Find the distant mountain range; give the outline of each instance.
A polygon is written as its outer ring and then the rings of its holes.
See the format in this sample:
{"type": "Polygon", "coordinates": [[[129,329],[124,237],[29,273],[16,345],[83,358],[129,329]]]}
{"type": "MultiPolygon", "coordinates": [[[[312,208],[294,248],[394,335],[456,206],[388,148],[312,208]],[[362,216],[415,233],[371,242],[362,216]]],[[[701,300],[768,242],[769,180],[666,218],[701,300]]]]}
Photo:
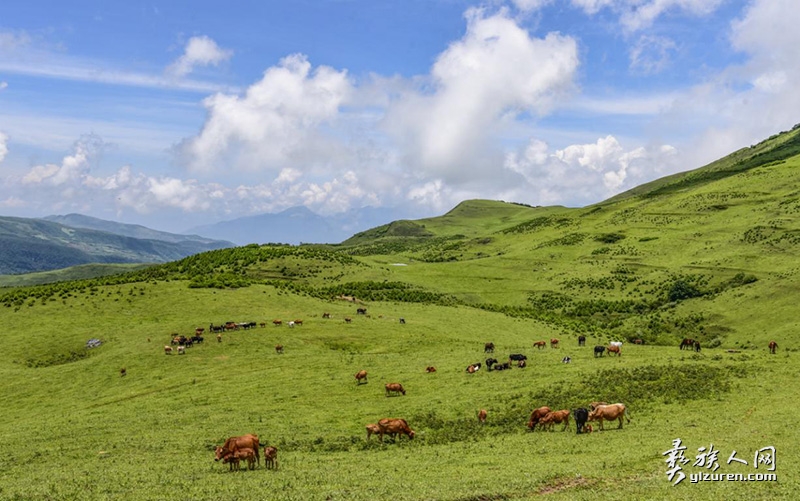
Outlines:
{"type": "Polygon", "coordinates": [[[201,237],[169,234],[134,225],[128,225],[101,220],[75,214],[65,216],[49,216],[51,220],[8,217],[0,217],[0,274],[16,274],[51,270],[89,263],[157,263],[171,261],[202,252],[233,246],[230,242],[213,240],[201,237]],[[135,238],[132,234],[147,236],[147,238],[135,238]],[[102,227],[107,229],[101,232],[96,227],[102,227]],[[52,220],[64,221],[64,225],[52,220]]]}
{"type": "Polygon", "coordinates": [[[328,216],[320,216],[302,205],[279,212],[243,217],[208,225],[193,227],[187,233],[201,234],[210,237],[231,241],[239,245],[254,243],[287,243],[291,244],[310,243],[339,243],[350,237],[355,233],[396,220],[407,215],[396,209],[384,208],[366,207],[328,216]]]}

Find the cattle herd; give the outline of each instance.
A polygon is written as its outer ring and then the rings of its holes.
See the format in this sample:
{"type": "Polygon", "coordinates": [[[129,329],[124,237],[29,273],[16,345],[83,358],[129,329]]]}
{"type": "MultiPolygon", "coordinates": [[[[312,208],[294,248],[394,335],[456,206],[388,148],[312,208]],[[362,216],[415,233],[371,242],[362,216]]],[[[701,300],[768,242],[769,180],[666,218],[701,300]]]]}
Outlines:
{"type": "MultiPolygon", "coordinates": [[[[556,410],[543,406],[533,410],[527,422],[527,428],[531,431],[551,431],[555,425],[563,425],[562,431],[566,431],[571,417],[575,421],[577,434],[594,432],[591,422],[597,422],[599,430],[604,430],[604,421],[618,421],[618,429],[623,429],[623,420],[631,421],[625,403],[592,402],[586,407],[556,410]]],[[[215,447],[215,460],[228,464],[231,471],[239,471],[241,461],[247,461],[248,470],[256,469],[260,461],[260,447],[258,435],[248,434],[227,439],[223,445],[215,447]]],[[[376,423],[366,424],[366,438],[369,442],[372,435],[378,435],[381,442],[386,434],[395,440],[399,434],[413,440],[415,433],[404,418],[382,418],[376,423]]],[[[482,362],[468,364],[466,373],[473,374],[485,367],[489,372],[510,370],[516,362],[517,368],[526,368],[527,356],[520,353],[511,353],[507,362],[500,363],[496,358],[491,357],[482,362]]],[[[197,328],[194,335],[190,337],[174,334],[170,345],[164,345],[165,353],[170,354],[176,344],[178,353],[185,353],[185,348],[203,342],[204,328],[197,328]]],[[[249,329],[259,325],[264,328],[267,323],[246,322],[242,323],[227,322],[217,325],[211,324],[208,329],[216,334],[219,342],[223,331],[249,329]]],[[[612,341],[607,346],[601,345],[594,346],[594,357],[601,357],[606,353],[621,356],[622,341],[612,341]]],[[[277,448],[270,446],[264,446],[264,464],[267,469],[278,469],[277,448]]],[[[384,387],[386,396],[406,395],[406,390],[401,383],[386,383],[384,387]]],[[[681,341],[679,348],[700,351],[700,342],[687,338],[681,341]]],[[[368,383],[367,370],[360,370],[355,375],[356,385],[368,383]]],[[[487,421],[488,412],[481,408],[478,412],[478,420],[482,425],[487,421]]],[[[484,353],[494,354],[496,346],[491,341],[484,344],[484,353]]],[[[548,343],[544,340],[533,343],[534,348],[545,349],[548,343]]],[[[774,340],[769,343],[769,352],[775,355],[778,345],[774,340]]],[[[559,348],[559,340],[554,338],[549,341],[551,349],[559,348]]],[[[288,322],[289,327],[303,325],[302,319],[288,322]]],[[[586,337],[582,335],[578,337],[578,346],[585,346],[586,337]]],[[[436,372],[435,366],[427,366],[425,370],[428,374],[436,372]]],[[[283,345],[275,345],[276,353],[283,353],[283,345]]],[[[366,308],[358,308],[356,314],[366,315],[366,308]]],[[[277,319],[272,321],[274,326],[281,326],[283,322],[277,319]]],[[[561,360],[568,364],[572,359],[568,355],[561,360]]],[[[330,313],[323,313],[322,318],[331,319],[330,313]]],[[[634,339],[634,344],[643,344],[642,339],[634,339]]],[[[344,317],[345,322],[350,323],[352,318],[344,317]]],[[[120,372],[123,377],[126,373],[124,367],[120,372]]],[[[404,324],[406,319],[401,318],[400,322],[404,324]]]]}

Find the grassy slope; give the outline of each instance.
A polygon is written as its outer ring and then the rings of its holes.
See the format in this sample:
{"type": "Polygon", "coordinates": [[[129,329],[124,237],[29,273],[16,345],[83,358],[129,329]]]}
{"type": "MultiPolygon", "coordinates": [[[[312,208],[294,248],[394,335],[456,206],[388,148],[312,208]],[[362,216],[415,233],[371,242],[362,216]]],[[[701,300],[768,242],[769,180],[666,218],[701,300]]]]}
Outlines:
{"type": "Polygon", "coordinates": [[[20,287],[45,284],[63,281],[79,280],[118,274],[148,267],[151,264],[86,264],[49,271],[16,275],[0,275],[0,287],[20,287]]]}
{"type": "MultiPolygon", "coordinates": [[[[410,239],[364,237],[358,246],[337,248],[355,254],[362,264],[326,261],[323,255],[285,255],[254,262],[244,248],[207,254],[219,264],[205,267],[199,257],[169,267],[178,274],[194,266],[211,277],[218,273],[267,279],[282,277],[319,287],[358,280],[401,281],[457,297],[461,303],[530,306],[528,298],[550,290],[576,300],[654,299],[671,275],[705,274],[708,288],[743,272],[758,281],[669,305],[646,317],[596,313],[582,325],[592,325],[586,349],[576,347],[577,331],[560,322],[518,318],[471,307],[389,302],[366,302],[370,317],[356,316],[351,302],[322,300],[261,284],[239,289],[189,289],[185,280],[147,280],[129,284],[88,287],[0,308],[6,334],[0,339],[0,400],[6,416],[0,428],[0,499],[252,499],[269,492],[274,499],[527,499],[549,491],[555,499],[595,499],[599,496],[635,499],[793,499],[798,489],[798,428],[789,425],[797,395],[796,306],[798,298],[797,222],[800,157],[761,167],[659,196],[629,197],[591,209],[533,208],[483,201],[467,201],[445,217],[413,222],[434,236],[410,239]],[[720,449],[721,473],[754,473],[752,467],[725,463],[732,450],[751,461],[754,450],[770,445],[778,447],[778,483],[668,484],[663,454],[679,436],[692,463],[700,446],[720,449]],[[524,422],[532,407],[574,408],[596,398],[629,403],[633,421],[623,429],[591,434],[526,432],[524,422]],[[213,446],[231,434],[255,432],[280,449],[281,471],[232,474],[211,461],[213,446]],[[162,348],[173,332],[190,333],[196,327],[226,321],[269,320],[303,318],[305,326],[258,329],[224,334],[222,343],[207,342],[183,356],[164,356],[162,348]],[[419,435],[416,441],[382,445],[364,443],[364,425],[386,416],[405,417],[419,435]],[[529,354],[529,369],[467,375],[463,367],[484,358],[482,347],[487,340],[497,344],[497,359],[516,351],[529,354]],[[666,345],[623,346],[623,357],[594,359],[590,347],[630,333],[666,345]],[[685,335],[722,343],[697,354],[679,351],[674,340],[685,335]],[[384,397],[382,383],[401,381],[409,391],[405,397],[384,397]],[[533,352],[531,342],[561,337],[562,349],[533,352]],[[356,388],[352,376],[359,368],[370,371],[370,383],[356,388]],[[82,359],[84,342],[94,336],[106,342],[82,359]],[[474,414],[482,407],[489,410],[488,425],[478,428],[474,414]],[[624,233],[617,243],[598,242],[595,236],[624,233]],[[767,340],[779,341],[778,355],[766,354],[767,340]],[[276,342],[286,346],[285,356],[273,352],[276,342]],[[528,221],[521,232],[502,232],[528,221]],[[564,354],[574,358],[570,365],[559,363],[564,354]],[[440,369],[434,374],[423,373],[428,364],[440,369]]],[[[705,472],[688,464],[686,473],[705,472]]]]}

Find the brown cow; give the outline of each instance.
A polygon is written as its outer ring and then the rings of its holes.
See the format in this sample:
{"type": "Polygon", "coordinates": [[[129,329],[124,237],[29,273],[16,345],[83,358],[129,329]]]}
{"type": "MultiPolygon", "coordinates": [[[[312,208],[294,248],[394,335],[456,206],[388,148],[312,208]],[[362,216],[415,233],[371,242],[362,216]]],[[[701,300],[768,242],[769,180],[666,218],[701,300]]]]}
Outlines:
{"type": "Polygon", "coordinates": [[[384,418],[379,421],[378,424],[380,431],[380,441],[383,442],[383,436],[386,434],[403,434],[408,435],[409,439],[413,439],[415,435],[414,431],[410,429],[405,419],[384,418]]]}
{"type": "Polygon", "coordinates": [[[352,319],[349,317],[345,317],[344,320],[347,323],[351,323],[352,319]]]}
{"type": "Polygon", "coordinates": [[[495,346],[494,345],[492,342],[487,342],[489,343],[485,343],[484,353],[493,353],[494,351],[495,346]]]}
{"type": "Polygon", "coordinates": [[[376,424],[367,424],[366,427],[367,437],[367,441],[369,441],[371,437],[371,435],[376,434],[380,434],[380,427],[376,424]]]}
{"type": "Polygon", "coordinates": [[[609,354],[614,353],[615,353],[619,356],[621,356],[621,350],[619,346],[611,345],[610,345],[606,347],[606,349],[609,354]]]}
{"type": "Polygon", "coordinates": [[[164,348],[165,354],[170,355],[172,352],[173,351],[171,346],[167,345],[165,345],[164,348]]]}
{"type": "Polygon", "coordinates": [[[638,338],[637,338],[633,340],[634,345],[635,344],[640,345],[644,344],[644,341],[642,339],[638,338]]]}
{"type": "Polygon", "coordinates": [[[259,450],[260,448],[258,436],[254,434],[246,434],[246,435],[228,438],[225,442],[222,447],[215,447],[215,461],[218,461],[228,455],[240,449],[247,448],[255,450],[256,464],[260,461],[259,450]]]}
{"type": "Polygon", "coordinates": [[[221,334],[217,334],[217,338],[218,342],[222,342],[222,334],[220,333],[221,334]]]}
{"type": "Polygon", "coordinates": [[[551,410],[548,406],[543,406],[538,408],[533,411],[527,424],[527,426],[531,431],[535,431],[536,426],[542,418],[546,416],[551,410]]]}
{"type": "Polygon", "coordinates": [[[386,394],[387,398],[392,393],[396,393],[394,394],[400,393],[405,396],[406,392],[401,383],[386,383],[385,386],[386,394]]]}
{"type": "Polygon", "coordinates": [[[243,459],[248,462],[248,469],[254,470],[257,463],[257,455],[252,448],[240,448],[228,454],[223,459],[223,463],[230,463],[231,467],[236,471],[238,471],[240,462],[243,459]]]}
{"type": "Polygon", "coordinates": [[[557,348],[558,346],[559,340],[555,338],[552,338],[550,341],[551,348],[557,348]]]}
{"type": "Polygon", "coordinates": [[[558,424],[563,423],[564,427],[561,431],[565,431],[569,424],[570,412],[568,409],[566,410],[553,411],[546,414],[539,422],[540,427],[542,430],[547,429],[552,429],[553,424],[558,424]]]}
{"type": "Polygon", "coordinates": [[[277,448],[270,446],[265,446],[264,450],[265,462],[265,467],[268,469],[278,469],[277,448]]]}
{"type": "Polygon", "coordinates": [[[124,368],[124,367],[120,369],[120,376],[123,377],[127,375],[126,368],[124,368]]]}
{"type": "Polygon", "coordinates": [[[478,415],[478,419],[480,423],[485,423],[487,416],[487,411],[484,409],[480,409],[478,415]]]}
{"type": "Polygon", "coordinates": [[[299,326],[302,325],[303,325],[303,321],[300,319],[296,319],[295,321],[294,319],[294,324],[299,326]]]}
{"type": "Polygon", "coordinates": [[[533,347],[540,349],[545,349],[547,342],[542,340],[543,341],[538,341],[533,343],[533,347]]]}
{"type": "Polygon", "coordinates": [[[368,383],[367,375],[367,371],[365,370],[360,370],[359,372],[355,374],[355,379],[358,385],[362,384],[362,379],[364,383],[368,383]]]}
{"type": "Polygon", "coordinates": [[[282,325],[282,321],[278,319],[276,319],[272,321],[272,322],[274,326],[278,326],[282,325]]]}
{"type": "Polygon", "coordinates": [[[436,368],[434,366],[430,366],[426,367],[426,373],[431,373],[436,372],[436,368]]]}
{"type": "Polygon", "coordinates": [[[770,353],[773,354],[775,354],[778,347],[777,343],[773,340],[774,341],[770,341],[769,345],[768,345],[770,353]]]}
{"type": "Polygon", "coordinates": [[[281,354],[285,353],[284,352],[284,348],[283,345],[279,344],[278,343],[275,347],[276,353],[281,354]]]}
{"type": "Polygon", "coordinates": [[[260,322],[259,325],[261,328],[265,328],[266,326],[266,322],[260,322]]]}
{"type": "Polygon", "coordinates": [[[619,420],[619,424],[618,429],[622,429],[623,425],[623,416],[630,424],[630,419],[627,414],[627,410],[625,405],[621,403],[614,404],[597,406],[594,410],[590,411],[588,419],[591,421],[599,421],[599,426],[600,430],[604,430],[603,423],[604,420],[608,421],[619,420]]]}

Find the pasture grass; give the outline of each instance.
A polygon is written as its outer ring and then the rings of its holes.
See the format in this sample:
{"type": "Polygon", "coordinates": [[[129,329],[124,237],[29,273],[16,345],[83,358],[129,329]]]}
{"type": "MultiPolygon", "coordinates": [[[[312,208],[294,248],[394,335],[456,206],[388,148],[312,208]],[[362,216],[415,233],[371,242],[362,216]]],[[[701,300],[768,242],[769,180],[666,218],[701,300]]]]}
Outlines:
{"type": "Polygon", "coordinates": [[[683,352],[674,347],[624,345],[622,357],[593,358],[592,346],[605,340],[590,337],[585,348],[578,348],[574,337],[562,338],[561,349],[532,350],[532,341],[557,334],[547,325],[472,308],[377,302],[368,304],[369,317],[354,314],[355,305],[288,294],[267,285],[234,290],[188,289],[184,281],[135,285],[99,287],[98,292],[5,314],[0,365],[4,419],[0,428],[0,499],[525,499],[545,494],[564,499],[591,499],[600,494],[638,499],[668,498],[717,499],[721,496],[791,499],[797,487],[796,427],[789,426],[797,370],[793,351],[770,356],[764,350],[683,352]],[[714,443],[724,472],[751,472],[745,466],[723,464],[734,448],[744,457],[766,444],[778,446],[779,483],[669,485],[662,454],[680,437],[692,462],[697,448],[714,443]],[[524,425],[533,407],[571,408],[594,397],[629,402],[632,421],[622,429],[577,436],[574,430],[529,433],[524,425]],[[250,432],[279,449],[280,470],[227,472],[227,466],[213,462],[213,447],[229,436],[250,432]],[[163,354],[173,332],[189,334],[197,327],[230,320],[268,322],[268,327],[224,333],[221,344],[212,335],[182,356],[163,354]],[[483,343],[492,340],[499,360],[517,351],[529,355],[529,368],[467,375],[465,365],[484,360],[483,343]],[[366,443],[364,426],[383,417],[405,417],[417,434],[417,439],[366,443]],[[55,354],[81,349],[87,339],[96,337],[104,343],[79,360],[51,365],[30,364],[31,360],[53,360],[55,354]],[[385,382],[402,382],[407,396],[385,397],[385,382]],[[272,327],[273,318],[305,320],[303,327],[272,327]],[[360,368],[369,371],[369,383],[357,386],[353,376],[360,368]],[[480,427],[475,416],[479,407],[489,410],[488,422],[480,427]],[[275,354],[276,343],[285,345],[285,355],[275,354]],[[437,366],[437,373],[424,373],[427,365],[437,366]],[[573,357],[570,365],[559,362],[564,355],[573,357]]]}

